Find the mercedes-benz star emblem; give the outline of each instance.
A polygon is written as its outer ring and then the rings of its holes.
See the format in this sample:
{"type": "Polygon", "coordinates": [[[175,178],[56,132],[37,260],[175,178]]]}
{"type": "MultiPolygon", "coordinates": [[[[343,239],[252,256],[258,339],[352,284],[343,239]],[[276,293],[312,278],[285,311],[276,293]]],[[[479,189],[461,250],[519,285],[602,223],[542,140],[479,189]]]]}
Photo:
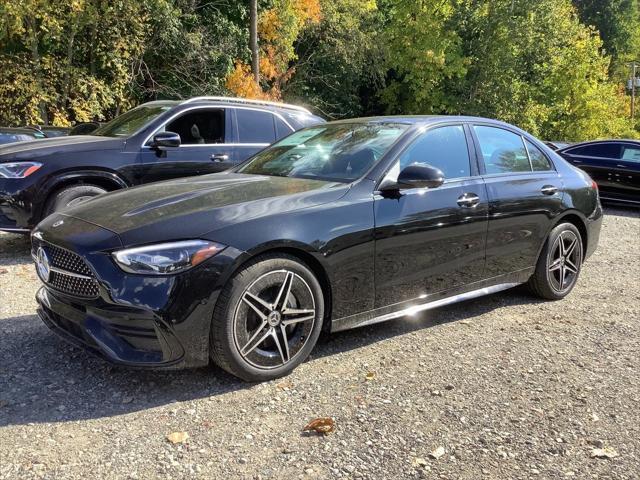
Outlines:
{"type": "Polygon", "coordinates": [[[41,279],[45,282],[49,282],[50,272],[50,268],[49,259],[46,253],[42,247],[39,247],[37,251],[36,258],[36,265],[37,271],[41,279]]]}

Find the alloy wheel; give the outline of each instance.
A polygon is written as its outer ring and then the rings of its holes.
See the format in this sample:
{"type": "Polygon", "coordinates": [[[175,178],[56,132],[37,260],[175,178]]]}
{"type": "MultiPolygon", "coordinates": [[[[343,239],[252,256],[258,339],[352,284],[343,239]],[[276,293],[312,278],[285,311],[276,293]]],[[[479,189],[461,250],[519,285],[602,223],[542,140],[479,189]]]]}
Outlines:
{"type": "Polygon", "coordinates": [[[560,233],[556,239],[551,249],[548,262],[548,277],[552,288],[558,292],[563,292],[573,286],[577,279],[582,259],[582,248],[580,240],[576,234],[568,229],[560,233]]]}
{"type": "Polygon", "coordinates": [[[301,276],[291,270],[275,270],[262,275],[247,287],[240,298],[234,314],[234,340],[237,350],[245,361],[257,368],[272,369],[287,364],[302,350],[312,332],[316,317],[315,298],[309,285],[301,276]]]}

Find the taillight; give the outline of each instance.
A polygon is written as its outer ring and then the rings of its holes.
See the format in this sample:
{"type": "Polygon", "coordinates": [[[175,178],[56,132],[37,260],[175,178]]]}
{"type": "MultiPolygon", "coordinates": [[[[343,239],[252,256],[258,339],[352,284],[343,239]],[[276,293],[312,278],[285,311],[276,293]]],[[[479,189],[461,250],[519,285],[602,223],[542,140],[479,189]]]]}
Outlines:
{"type": "Polygon", "coordinates": [[[592,189],[596,190],[597,192],[598,190],[598,186],[596,182],[594,181],[596,180],[592,180],[591,185],[592,189]]]}

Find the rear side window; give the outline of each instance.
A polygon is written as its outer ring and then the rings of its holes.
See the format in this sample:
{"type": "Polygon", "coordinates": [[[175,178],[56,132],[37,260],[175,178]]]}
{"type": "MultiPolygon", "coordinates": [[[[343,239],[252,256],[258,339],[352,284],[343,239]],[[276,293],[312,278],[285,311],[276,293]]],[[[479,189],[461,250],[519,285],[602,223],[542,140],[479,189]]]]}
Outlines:
{"type": "Polygon", "coordinates": [[[525,139],[526,147],[528,152],[532,167],[533,171],[548,171],[553,169],[547,157],[543,154],[541,150],[529,141],[525,139]]]}
{"type": "Polygon", "coordinates": [[[276,135],[276,139],[281,139],[294,132],[279,116],[274,116],[275,121],[276,135]]]}
{"type": "Polygon", "coordinates": [[[478,139],[487,175],[488,174],[525,172],[530,172],[531,168],[525,147],[521,136],[501,128],[484,126],[473,126],[478,139]]]}
{"type": "Polygon", "coordinates": [[[632,162],[640,163],[640,147],[624,146],[623,151],[622,160],[632,162]]]}
{"type": "Polygon", "coordinates": [[[447,178],[457,178],[470,176],[470,160],[464,130],[461,125],[436,128],[428,131],[418,138],[400,157],[400,170],[413,163],[428,164],[441,170],[447,178]]]}
{"type": "Polygon", "coordinates": [[[240,143],[264,143],[269,144],[274,142],[276,138],[275,129],[274,116],[269,112],[256,110],[242,109],[236,109],[236,114],[238,133],[240,143]]]}
{"type": "Polygon", "coordinates": [[[567,150],[565,153],[571,155],[585,156],[615,159],[620,159],[621,147],[619,144],[613,143],[603,143],[601,144],[589,145],[567,150]]]}

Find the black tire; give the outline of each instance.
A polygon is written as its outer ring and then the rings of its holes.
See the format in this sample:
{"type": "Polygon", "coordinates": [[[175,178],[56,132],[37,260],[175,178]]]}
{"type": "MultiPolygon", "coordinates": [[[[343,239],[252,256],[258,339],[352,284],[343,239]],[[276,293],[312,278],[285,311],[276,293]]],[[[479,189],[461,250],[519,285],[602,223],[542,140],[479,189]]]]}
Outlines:
{"type": "Polygon", "coordinates": [[[53,213],[82,202],[91,198],[107,192],[105,189],[94,185],[74,185],[61,189],[49,198],[44,213],[43,218],[53,213]]]}
{"type": "Polygon", "coordinates": [[[580,231],[571,223],[561,223],[551,231],[538,259],[535,272],[528,282],[529,289],[536,295],[544,299],[553,300],[560,300],[570,293],[576,284],[581,270],[583,258],[583,245],[580,231]]]}
{"type": "Polygon", "coordinates": [[[266,381],[286,375],[306,359],[314,347],[321,332],[324,315],[324,299],[321,285],[309,267],[297,258],[289,255],[261,255],[242,268],[233,276],[220,294],[213,316],[210,337],[210,355],[214,363],[230,373],[246,381],[255,382],[266,381]]]}

